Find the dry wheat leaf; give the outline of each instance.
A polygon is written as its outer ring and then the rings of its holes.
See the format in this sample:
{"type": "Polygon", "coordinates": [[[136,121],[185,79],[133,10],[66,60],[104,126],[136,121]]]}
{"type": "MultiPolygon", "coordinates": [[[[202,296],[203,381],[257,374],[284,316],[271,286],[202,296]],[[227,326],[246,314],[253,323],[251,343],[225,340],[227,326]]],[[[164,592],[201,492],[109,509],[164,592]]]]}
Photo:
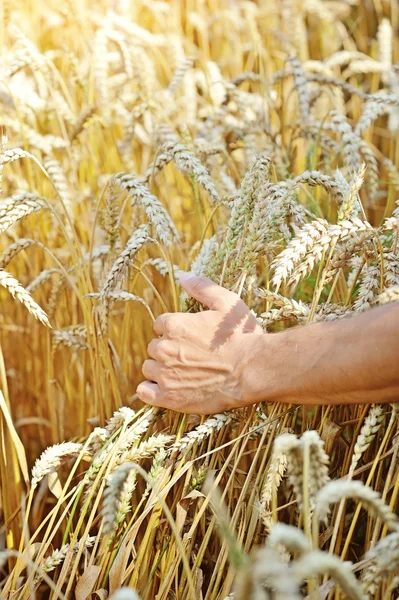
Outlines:
{"type": "Polygon", "coordinates": [[[96,565],[91,565],[85,569],[77,584],[75,592],[75,600],[86,600],[91,593],[101,572],[101,567],[96,565]]]}

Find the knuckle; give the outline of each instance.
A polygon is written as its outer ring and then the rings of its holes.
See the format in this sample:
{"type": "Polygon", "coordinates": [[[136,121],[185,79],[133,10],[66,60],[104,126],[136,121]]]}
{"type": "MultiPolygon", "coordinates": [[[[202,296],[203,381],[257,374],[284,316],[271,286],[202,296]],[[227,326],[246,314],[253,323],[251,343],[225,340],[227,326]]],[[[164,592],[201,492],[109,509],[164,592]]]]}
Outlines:
{"type": "Polygon", "coordinates": [[[158,343],[156,339],[152,339],[149,343],[147,347],[147,354],[151,357],[155,357],[157,353],[158,343]]]}
{"type": "Polygon", "coordinates": [[[146,376],[146,372],[148,372],[148,362],[150,361],[146,360],[145,360],[142,365],[142,372],[144,376],[146,376]]]}
{"type": "Polygon", "coordinates": [[[164,330],[168,335],[173,333],[175,329],[176,323],[177,318],[173,315],[165,315],[163,324],[164,326],[164,330]]]}
{"type": "Polygon", "coordinates": [[[170,344],[164,341],[161,341],[157,346],[157,355],[160,361],[165,361],[170,357],[172,353],[171,349],[170,344]]]}
{"type": "Polygon", "coordinates": [[[162,322],[162,314],[155,319],[153,326],[154,331],[155,331],[161,326],[162,322]]]}

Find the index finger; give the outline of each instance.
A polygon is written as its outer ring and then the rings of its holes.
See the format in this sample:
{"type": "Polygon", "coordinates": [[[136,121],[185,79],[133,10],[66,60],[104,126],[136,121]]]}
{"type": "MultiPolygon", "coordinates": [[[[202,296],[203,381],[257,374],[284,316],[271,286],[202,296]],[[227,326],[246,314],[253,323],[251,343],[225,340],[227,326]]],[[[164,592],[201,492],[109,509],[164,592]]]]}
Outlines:
{"type": "Polygon", "coordinates": [[[153,406],[161,406],[160,402],[162,401],[162,394],[158,384],[154,382],[149,381],[145,381],[140,383],[136,391],[138,398],[142,401],[153,406]]]}
{"type": "Polygon", "coordinates": [[[171,313],[164,313],[157,317],[154,322],[153,325],[154,332],[159,336],[164,335],[166,331],[165,330],[165,324],[167,319],[171,317],[171,313]]]}

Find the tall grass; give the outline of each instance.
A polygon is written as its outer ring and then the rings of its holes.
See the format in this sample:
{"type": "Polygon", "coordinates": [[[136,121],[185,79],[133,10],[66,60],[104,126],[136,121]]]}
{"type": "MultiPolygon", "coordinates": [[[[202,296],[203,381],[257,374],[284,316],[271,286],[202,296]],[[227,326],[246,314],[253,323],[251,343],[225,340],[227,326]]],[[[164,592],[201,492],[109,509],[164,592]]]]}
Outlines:
{"type": "Polygon", "coordinates": [[[398,2],[293,2],[195,2],[31,2],[0,3],[1,21],[0,275],[1,295],[0,332],[0,530],[1,596],[5,598],[121,598],[166,599],[281,598],[394,598],[398,580],[398,468],[397,405],[313,407],[266,405],[205,418],[142,407],[135,395],[156,315],[200,307],[180,293],[179,270],[194,270],[241,294],[270,335],[290,326],[343,318],[399,298],[399,146],[398,2]]]}

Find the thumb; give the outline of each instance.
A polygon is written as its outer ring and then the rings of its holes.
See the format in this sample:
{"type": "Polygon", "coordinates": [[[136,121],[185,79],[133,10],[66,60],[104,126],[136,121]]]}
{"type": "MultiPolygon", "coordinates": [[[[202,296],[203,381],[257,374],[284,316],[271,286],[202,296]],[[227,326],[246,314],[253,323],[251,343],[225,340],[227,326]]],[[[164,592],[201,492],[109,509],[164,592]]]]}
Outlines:
{"type": "Polygon", "coordinates": [[[197,300],[202,304],[212,310],[224,310],[228,307],[232,307],[241,301],[238,295],[218,285],[208,278],[203,276],[197,276],[190,272],[184,272],[179,275],[180,285],[186,291],[188,295],[197,300]]]}

